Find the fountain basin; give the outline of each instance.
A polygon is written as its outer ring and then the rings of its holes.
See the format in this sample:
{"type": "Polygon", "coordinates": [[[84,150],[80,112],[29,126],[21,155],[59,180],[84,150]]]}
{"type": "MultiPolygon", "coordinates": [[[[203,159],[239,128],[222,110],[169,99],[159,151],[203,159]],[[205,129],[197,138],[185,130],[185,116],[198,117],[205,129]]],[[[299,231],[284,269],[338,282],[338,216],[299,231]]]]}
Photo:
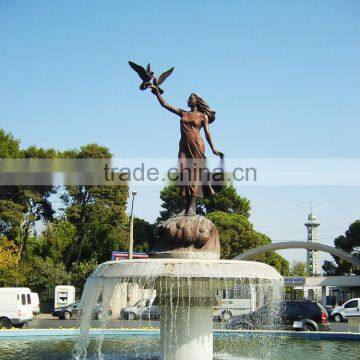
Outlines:
{"type": "Polygon", "coordinates": [[[170,303],[170,302],[183,305],[212,305],[214,294],[217,290],[221,290],[233,288],[238,284],[244,285],[247,283],[256,284],[260,282],[263,284],[268,282],[269,284],[282,282],[282,276],[272,267],[266,264],[252,261],[228,260],[198,259],[150,258],[152,259],[138,259],[123,261],[110,261],[99,265],[91,277],[93,279],[103,280],[110,279],[119,281],[136,283],[145,288],[151,288],[156,289],[159,299],[161,305],[170,303]]]}
{"type": "Polygon", "coordinates": [[[198,259],[154,258],[148,259],[136,259],[124,261],[110,261],[99,265],[92,275],[92,278],[118,278],[142,280],[146,281],[151,278],[159,278],[163,277],[175,279],[202,278],[215,281],[221,286],[225,285],[225,281],[239,281],[239,279],[243,279],[281,281],[283,277],[271,266],[263,263],[252,261],[230,260],[198,259]]]}
{"type": "MultiPolygon", "coordinates": [[[[209,360],[213,358],[213,306],[216,302],[215,291],[231,289],[237,286],[265,286],[270,295],[261,299],[262,303],[273,297],[274,289],[278,289],[282,284],[282,276],[272,267],[266,264],[252,261],[201,259],[156,258],[149,259],[136,259],[124,261],[112,261],[100,264],[88,280],[84,291],[83,298],[85,313],[90,313],[90,309],[96,301],[97,298],[101,293],[107,307],[112,293],[116,294],[123,284],[135,283],[144,289],[155,289],[159,300],[160,316],[161,358],[169,360],[188,360],[191,354],[197,354],[197,360],[209,360]]],[[[83,323],[89,324],[89,319],[83,319],[83,323]]],[[[86,330],[81,332],[86,335],[86,330]]],[[[266,291],[260,291],[264,295],[266,291]]]]}
{"type": "MultiPolygon", "coordinates": [[[[339,334],[306,332],[246,332],[234,331],[229,334],[228,332],[214,331],[214,359],[221,360],[248,359],[260,360],[269,359],[288,360],[289,358],[303,360],[314,359],[325,360],[329,359],[336,360],[353,360],[360,351],[359,334],[337,333],[339,334]],[[353,340],[345,340],[351,338],[350,334],[354,336],[353,340]]],[[[18,359],[55,360],[68,360],[73,358],[73,350],[77,329],[49,330],[35,330],[1,331],[0,350],[0,360],[18,359]],[[6,337],[2,337],[5,332],[6,337]]],[[[158,331],[151,331],[129,330],[123,331],[116,329],[95,329],[90,331],[90,336],[87,359],[92,360],[99,359],[100,355],[104,360],[135,360],[145,359],[160,360],[160,340],[158,331]],[[98,340],[100,336],[104,336],[102,347],[99,353],[98,340]],[[138,342],[137,351],[134,350],[135,338],[138,342]]],[[[192,359],[189,355],[188,360],[192,359]]]]}

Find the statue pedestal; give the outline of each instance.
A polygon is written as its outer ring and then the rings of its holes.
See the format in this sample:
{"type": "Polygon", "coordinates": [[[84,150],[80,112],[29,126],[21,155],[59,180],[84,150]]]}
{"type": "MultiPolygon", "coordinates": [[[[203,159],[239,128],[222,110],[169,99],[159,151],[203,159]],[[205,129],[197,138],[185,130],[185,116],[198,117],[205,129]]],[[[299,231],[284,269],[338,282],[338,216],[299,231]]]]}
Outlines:
{"type": "Polygon", "coordinates": [[[178,215],[158,224],[155,231],[156,239],[152,244],[152,248],[149,253],[150,257],[164,258],[213,259],[220,259],[220,245],[218,237],[218,233],[214,224],[208,219],[199,215],[178,215]]]}

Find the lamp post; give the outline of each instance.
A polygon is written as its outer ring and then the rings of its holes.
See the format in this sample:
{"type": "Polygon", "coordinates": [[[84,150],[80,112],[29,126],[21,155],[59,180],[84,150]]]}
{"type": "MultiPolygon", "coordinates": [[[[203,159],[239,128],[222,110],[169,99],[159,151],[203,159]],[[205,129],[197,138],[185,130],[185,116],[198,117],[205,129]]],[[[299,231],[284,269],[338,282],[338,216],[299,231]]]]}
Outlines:
{"type": "Polygon", "coordinates": [[[133,258],[133,211],[134,199],[137,194],[137,192],[136,191],[132,191],[132,201],[130,217],[130,231],[129,248],[129,260],[133,258]]]}

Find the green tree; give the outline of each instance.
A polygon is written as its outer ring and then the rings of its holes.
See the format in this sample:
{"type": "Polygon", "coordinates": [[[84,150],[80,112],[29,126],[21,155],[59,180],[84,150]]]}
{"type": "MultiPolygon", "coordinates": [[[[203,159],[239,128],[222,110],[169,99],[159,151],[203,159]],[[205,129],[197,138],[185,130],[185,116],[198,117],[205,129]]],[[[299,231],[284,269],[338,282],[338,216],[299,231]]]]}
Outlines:
{"type": "MultiPolygon", "coordinates": [[[[15,203],[12,199],[4,198],[4,187],[0,187],[0,233],[5,236],[11,240],[17,240],[20,234],[20,226],[22,222],[24,214],[25,207],[19,204],[15,203]]],[[[7,187],[10,191],[10,187],[7,187]]]]}
{"type": "Polygon", "coordinates": [[[33,291],[39,293],[41,302],[48,302],[53,299],[54,289],[56,285],[63,284],[70,284],[70,274],[65,269],[64,264],[60,263],[56,264],[49,258],[43,258],[35,256],[30,259],[23,261],[16,267],[10,269],[4,273],[0,272],[0,285],[6,287],[20,286],[28,287],[33,291]]]}
{"type": "Polygon", "coordinates": [[[214,224],[218,230],[221,247],[221,258],[230,259],[243,252],[248,249],[255,247],[259,245],[259,239],[262,243],[262,238],[255,232],[252,225],[245,216],[237,214],[231,214],[220,211],[216,211],[206,215],[214,224]]]}
{"type": "Polygon", "coordinates": [[[97,263],[95,259],[91,259],[93,260],[76,263],[75,263],[70,274],[71,280],[71,284],[76,287],[76,292],[77,294],[81,294],[82,292],[87,279],[95,269],[97,267],[97,263]]]}
{"type": "Polygon", "coordinates": [[[0,129],[0,158],[15,158],[19,157],[20,147],[20,142],[19,140],[14,138],[14,137],[11,133],[7,133],[2,129],[0,129]]]}
{"type": "Polygon", "coordinates": [[[292,263],[291,268],[291,275],[294,276],[307,276],[306,265],[306,263],[302,261],[296,261],[292,263]]]}
{"type": "MultiPolygon", "coordinates": [[[[111,251],[119,249],[124,241],[124,237],[128,220],[125,210],[128,193],[128,186],[120,185],[122,186],[66,186],[66,192],[61,196],[66,206],[65,214],[67,219],[76,229],[76,234],[75,238],[72,242],[65,261],[66,269],[71,270],[73,263],[77,263],[81,260],[87,260],[94,259],[99,262],[107,260],[110,258],[111,251]]],[[[91,144],[81,147],[79,151],[75,150],[63,153],[62,157],[67,157],[83,159],[88,158],[111,158],[111,154],[108,148],[95,144],[91,144]]]]}
{"type": "Polygon", "coordinates": [[[162,201],[162,205],[160,206],[164,209],[160,211],[160,215],[157,221],[162,221],[167,219],[181,212],[182,210],[182,200],[179,194],[179,188],[174,185],[170,185],[163,188],[160,193],[160,198],[162,201]]]}
{"type": "MultiPolygon", "coordinates": [[[[56,191],[55,187],[50,185],[45,186],[43,185],[33,185],[31,186],[18,186],[16,192],[12,191],[12,195],[18,193],[18,197],[13,197],[12,200],[16,203],[23,206],[24,212],[23,220],[20,226],[20,230],[18,239],[20,250],[20,255],[23,260],[27,256],[27,250],[28,240],[30,236],[30,229],[34,228],[36,221],[51,221],[53,218],[54,212],[50,198],[56,191]]],[[[21,157],[27,159],[49,159],[57,157],[58,153],[53,149],[49,149],[39,148],[35,146],[30,146],[30,147],[21,151],[21,157]]]]}
{"type": "Polygon", "coordinates": [[[28,257],[39,256],[43,258],[47,257],[52,259],[56,263],[64,262],[72,244],[76,236],[76,227],[68,221],[64,219],[58,219],[51,222],[46,223],[45,229],[42,231],[41,236],[35,237],[31,237],[29,240],[28,253],[28,257]]]}
{"type": "Polygon", "coordinates": [[[290,269],[289,262],[283,257],[275,252],[268,252],[270,253],[263,254],[254,259],[255,260],[261,262],[263,262],[269,265],[274,267],[282,276],[289,276],[290,274],[290,269]]]}
{"type": "Polygon", "coordinates": [[[0,236],[0,272],[5,272],[10,269],[17,267],[18,263],[18,254],[19,250],[15,243],[3,236],[0,236]]]}
{"type": "MultiPolygon", "coordinates": [[[[15,241],[20,248],[19,256],[24,259],[27,251],[27,242],[30,235],[30,230],[34,225],[36,221],[52,219],[53,211],[49,197],[53,194],[55,190],[53,186],[0,186],[0,231],[10,239],[15,241]]],[[[56,156],[56,151],[52,149],[37,148],[36,146],[31,146],[27,149],[21,150],[19,146],[19,140],[14,139],[13,135],[0,130],[0,158],[51,158],[56,156]]]]}
{"type": "MultiPolygon", "coordinates": [[[[349,227],[345,234],[337,237],[334,241],[335,247],[344,251],[360,259],[360,220],[355,220],[349,227]]],[[[326,275],[344,275],[352,273],[360,275],[360,270],[353,267],[353,265],[343,260],[338,257],[333,255],[334,261],[335,262],[327,261],[324,262],[323,269],[326,275]]]]}
{"type": "MultiPolygon", "coordinates": [[[[228,213],[234,213],[249,217],[250,211],[251,209],[249,200],[237,194],[236,190],[232,185],[223,187],[220,192],[210,197],[203,199],[199,199],[197,203],[197,213],[203,215],[216,211],[220,211],[228,213]]],[[[165,186],[160,193],[160,197],[162,201],[162,209],[158,221],[165,220],[181,212],[183,209],[182,199],[179,195],[179,188],[175,185],[168,186],[165,186]]]]}
{"type": "MultiPolygon", "coordinates": [[[[19,226],[22,220],[23,212],[23,206],[12,201],[11,191],[16,188],[8,186],[0,186],[0,233],[12,240],[15,239],[19,231],[19,226]]],[[[0,158],[15,158],[19,157],[20,147],[20,141],[14,137],[11,133],[7,133],[2,129],[0,129],[0,158]]]]}
{"type": "MultiPolygon", "coordinates": [[[[0,241],[0,286],[28,286],[41,295],[42,300],[49,300],[53,295],[55,285],[73,282],[78,290],[82,289],[87,277],[98,263],[110,259],[111,250],[127,250],[129,236],[128,219],[125,211],[128,194],[128,186],[68,186],[58,189],[51,186],[0,186],[0,232],[3,236],[0,241]],[[56,192],[63,202],[62,215],[58,211],[55,217],[53,206],[53,196],[56,192]],[[42,222],[44,229],[38,236],[35,225],[42,222]]],[[[31,146],[25,149],[20,149],[20,142],[10,134],[0,130],[0,158],[21,158],[25,159],[58,158],[73,159],[94,158],[110,158],[111,154],[108,148],[93,143],[80,148],[62,152],[31,146]]],[[[140,219],[135,219],[135,249],[146,250],[148,240],[151,236],[152,225],[140,219]]]]}
{"type": "Polygon", "coordinates": [[[61,284],[66,285],[70,285],[71,276],[66,270],[63,263],[55,263],[49,258],[43,258],[35,256],[35,257],[22,263],[21,267],[19,267],[20,272],[23,268],[26,278],[26,282],[22,285],[29,287],[33,292],[38,292],[42,302],[48,302],[53,299],[55,286],[61,284]]]}
{"type": "Polygon", "coordinates": [[[148,251],[149,245],[150,242],[154,239],[154,235],[155,225],[148,222],[142,219],[138,218],[134,218],[134,251],[140,252],[144,252],[148,251]]]}
{"type": "Polygon", "coordinates": [[[228,213],[232,213],[242,215],[248,218],[250,215],[251,208],[249,200],[239,195],[234,187],[230,185],[225,187],[218,193],[214,195],[203,200],[203,204],[205,209],[205,213],[210,213],[216,211],[220,211],[228,213]]]}
{"type": "Polygon", "coordinates": [[[7,268],[0,271],[0,287],[17,287],[15,286],[22,287],[28,287],[27,282],[27,272],[24,271],[28,269],[28,267],[26,264],[22,264],[21,267],[19,266],[7,268]]]}
{"type": "MultiPolygon", "coordinates": [[[[265,235],[254,230],[252,225],[246,216],[235,213],[227,213],[218,211],[208,214],[207,216],[215,225],[219,233],[219,237],[221,248],[221,258],[230,259],[249,249],[264,245],[271,243],[270,238],[265,235]]],[[[254,260],[267,263],[268,264],[275,267],[282,275],[289,275],[289,263],[281,256],[271,251],[270,253],[262,254],[256,257],[254,260]]]]}

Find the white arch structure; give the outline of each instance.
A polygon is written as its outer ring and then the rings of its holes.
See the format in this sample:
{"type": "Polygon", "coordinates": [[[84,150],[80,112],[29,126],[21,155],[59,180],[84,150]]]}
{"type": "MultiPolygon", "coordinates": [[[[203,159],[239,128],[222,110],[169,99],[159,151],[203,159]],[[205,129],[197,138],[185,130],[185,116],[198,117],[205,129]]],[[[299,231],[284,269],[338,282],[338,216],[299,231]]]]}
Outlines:
{"type": "Polygon", "coordinates": [[[360,269],[360,261],[359,259],[344,251],[334,247],[329,246],[319,243],[304,242],[296,241],[290,241],[288,242],[281,242],[269,244],[248,250],[241,254],[233,258],[233,260],[249,260],[260,254],[276,250],[289,249],[296,249],[298,248],[312,250],[326,252],[336,256],[350,263],[356,267],[360,269]]]}

